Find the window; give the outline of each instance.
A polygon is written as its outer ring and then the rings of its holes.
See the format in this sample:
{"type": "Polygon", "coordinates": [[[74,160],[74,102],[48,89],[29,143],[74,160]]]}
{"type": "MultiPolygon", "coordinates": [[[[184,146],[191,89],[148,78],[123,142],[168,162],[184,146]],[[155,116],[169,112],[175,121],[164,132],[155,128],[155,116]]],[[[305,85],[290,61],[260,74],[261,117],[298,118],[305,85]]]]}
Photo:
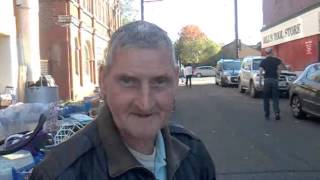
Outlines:
{"type": "Polygon", "coordinates": [[[92,0],[82,0],[82,4],[81,4],[83,8],[87,11],[91,13],[93,12],[92,0]]]}
{"type": "Polygon", "coordinates": [[[85,46],[84,49],[84,70],[86,75],[90,77],[90,81],[94,83],[96,82],[95,67],[95,62],[93,53],[92,48],[90,41],[87,41],[85,46]]]}
{"type": "Polygon", "coordinates": [[[89,48],[86,44],[85,49],[85,63],[84,68],[85,66],[84,70],[85,68],[85,72],[88,76],[90,73],[90,57],[89,48]]]}
{"type": "Polygon", "coordinates": [[[78,76],[79,74],[79,52],[80,50],[77,38],[75,38],[75,52],[74,50],[75,56],[74,55],[75,59],[75,71],[78,76]]]}
{"type": "Polygon", "coordinates": [[[320,82],[320,65],[317,64],[313,66],[308,70],[307,75],[307,79],[312,80],[310,81],[320,82]]]}
{"type": "Polygon", "coordinates": [[[223,65],[223,69],[226,70],[239,70],[240,68],[240,61],[234,61],[230,62],[225,62],[223,65]]]}
{"type": "Polygon", "coordinates": [[[247,60],[249,61],[244,62],[244,69],[249,71],[250,69],[251,71],[251,61],[247,60]]]}
{"type": "Polygon", "coordinates": [[[88,8],[87,7],[87,0],[82,0],[82,4],[81,4],[84,9],[88,8]]]}
{"type": "Polygon", "coordinates": [[[263,59],[254,59],[252,65],[253,65],[252,69],[255,70],[259,70],[260,66],[261,63],[263,59]]]}
{"type": "Polygon", "coordinates": [[[217,67],[218,71],[222,71],[222,68],[221,63],[218,63],[217,67]]]}
{"type": "Polygon", "coordinates": [[[244,60],[241,65],[241,68],[244,69],[245,69],[246,61],[247,60],[244,60]]]}

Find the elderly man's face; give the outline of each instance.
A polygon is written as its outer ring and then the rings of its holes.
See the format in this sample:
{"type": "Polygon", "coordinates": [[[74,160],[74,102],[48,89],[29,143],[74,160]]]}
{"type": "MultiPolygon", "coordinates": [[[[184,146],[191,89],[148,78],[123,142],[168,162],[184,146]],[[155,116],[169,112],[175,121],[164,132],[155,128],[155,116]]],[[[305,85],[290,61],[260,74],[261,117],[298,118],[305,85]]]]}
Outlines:
{"type": "Polygon", "coordinates": [[[166,125],[173,107],[174,99],[178,81],[178,69],[173,66],[171,58],[171,54],[169,50],[164,48],[152,49],[120,48],[116,50],[111,67],[103,80],[103,85],[102,92],[111,111],[116,125],[121,132],[129,136],[137,138],[146,138],[153,137],[162,128],[166,125]]]}

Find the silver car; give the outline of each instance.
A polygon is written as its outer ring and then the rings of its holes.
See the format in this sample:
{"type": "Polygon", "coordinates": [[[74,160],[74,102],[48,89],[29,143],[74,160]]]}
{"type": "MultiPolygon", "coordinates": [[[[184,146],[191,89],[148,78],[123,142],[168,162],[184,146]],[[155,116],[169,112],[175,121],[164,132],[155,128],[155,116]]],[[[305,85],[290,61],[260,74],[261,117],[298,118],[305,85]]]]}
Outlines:
{"type": "Polygon", "coordinates": [[[221,85],[222,87],[227,86],[233,85],[236,86],[238,85],[238,77],[241,63],[239,60],[227,59],[222,59],[217,62],[216,73],[216,83],[217,85],[221,85]]]}
{"type": "Polygon", "coordinates": [[[211,66],[198,66],[200,67],[196,67],[193,72],[193,76],[199,77],[203,77],[207,76],[205,77],[211,76],[215,76],[215,72],[213,67],[211,66]]]}
{"type": "MultiPolygon", "coordinates": [[[[260,64],[265,58],[266,57],[258,56],[251,56],[253,57],[248,57],[244,58],[242,63],[241,66],[239,77],[239,86],[238,86],[240,93],[244,93],[247,90],[249,90],[250,96],[254,98],[263,91],[263,87],[259,87],[259,81],[260,79],[259,74],[259,70],[260,64]]],[[[282,71],[279,77],[278,82],[278,87],[280,92],[285,93],[288,97],[289,93],[289,89],[290,85],[296,78],[296,74],[292,72],[284,71],[282,71]]],[[[262,81],[262,86],[263,84],[263,79],[262,81]]]]}

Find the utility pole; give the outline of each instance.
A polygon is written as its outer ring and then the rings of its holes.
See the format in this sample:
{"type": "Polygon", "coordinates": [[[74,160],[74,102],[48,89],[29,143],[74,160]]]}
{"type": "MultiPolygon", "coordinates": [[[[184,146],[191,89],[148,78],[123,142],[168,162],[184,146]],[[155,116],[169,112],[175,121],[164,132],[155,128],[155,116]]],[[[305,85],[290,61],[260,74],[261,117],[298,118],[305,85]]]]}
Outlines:
{"type": "Polygon", "coordinates": [[[144,21],[144,0],[141,0],[141,20],[144,21]]]}
{"type": "Polygon", "coordinates": [[[160,1],[164,1],[162,0],[141,0],[141,20],[144,21],[144,3],[148,3],[160,1]]]}
{"type": "Polygon", "coordinates": [[[235,45],[236,59],[240,58],[239,57],[239,52],[238,54],[239,49],[239,45],[238,30],[238,9],[237,0],[234,0],[234,4],[235,18],[235,45]]]}

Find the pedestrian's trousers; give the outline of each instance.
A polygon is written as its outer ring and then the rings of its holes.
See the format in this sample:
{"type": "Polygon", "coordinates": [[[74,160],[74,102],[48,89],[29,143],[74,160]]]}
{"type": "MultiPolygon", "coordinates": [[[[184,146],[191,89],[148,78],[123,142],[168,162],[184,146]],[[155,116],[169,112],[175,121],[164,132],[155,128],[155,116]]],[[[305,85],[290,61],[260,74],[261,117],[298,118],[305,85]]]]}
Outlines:
{"type": "Polygon", "coordinates": [[[272,98],[273,104],[273,109],[274,113],[278,113],[280,112],[279,105],[279,97],[278,84],[278,80],[273,78],[266,78],[264,81],[264,87],[263,91],[264,95],[264,108],[265,116],[269,116],[270,114],[270,102],[269,104],[270,98],[272,98]]]}
{"type": "Polygon", "coordinates": [[[186,83],[185,83],[187,87],[189,85],[190,88],[192,85],[191,78],[192,80],[192,75],[186,75],[186,83]]]}

